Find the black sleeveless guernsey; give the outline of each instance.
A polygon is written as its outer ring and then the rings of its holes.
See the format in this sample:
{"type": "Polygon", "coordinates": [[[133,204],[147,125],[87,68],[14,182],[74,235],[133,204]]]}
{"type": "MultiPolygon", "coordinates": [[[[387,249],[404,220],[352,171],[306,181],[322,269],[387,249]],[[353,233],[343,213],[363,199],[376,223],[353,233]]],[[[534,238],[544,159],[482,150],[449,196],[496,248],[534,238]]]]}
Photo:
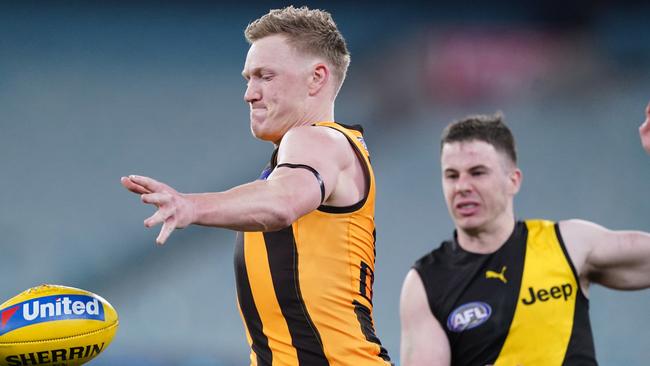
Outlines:
{"type": "Polygon", "coordinates": [[[452,365],[479,365],[512,366],[597,365],[588,313],[588,300],[581,291],[575,269],[569,257],[556,223],[539,220],[517,222],[511,236],[499,250],[490,254],[478,254],[465,251],[453,240],[443,242],[441,246],[417,261],[414,267],[423,281],[432,313],[444,328],[451,347],[452,365]]]}

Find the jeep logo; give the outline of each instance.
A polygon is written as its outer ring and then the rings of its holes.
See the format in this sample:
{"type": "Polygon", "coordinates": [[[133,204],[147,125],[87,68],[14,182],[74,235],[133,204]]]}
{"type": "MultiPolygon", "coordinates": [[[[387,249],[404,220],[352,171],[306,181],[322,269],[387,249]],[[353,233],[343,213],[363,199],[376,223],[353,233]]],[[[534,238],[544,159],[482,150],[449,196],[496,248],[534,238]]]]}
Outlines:
{"type": "Polygon", "coordinates": [[[542,289],[536,290],[532,287],[528,287],[528,298],[522,298],[522,303],[525,305],[533,305],[536,301],[545,302],[552,299],[558,299],[563,298],[565,302],[570,298],[573,293],[573,288],[570,284],[566,283],[559,286],[553,286],[548,289],[542,289]]]}

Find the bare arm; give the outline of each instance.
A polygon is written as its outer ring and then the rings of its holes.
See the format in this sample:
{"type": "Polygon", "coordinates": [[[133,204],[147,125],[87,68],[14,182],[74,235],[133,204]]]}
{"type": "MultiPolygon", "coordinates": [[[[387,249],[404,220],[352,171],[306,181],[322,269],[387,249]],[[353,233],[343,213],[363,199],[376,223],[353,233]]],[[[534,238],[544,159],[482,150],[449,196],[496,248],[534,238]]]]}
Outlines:
{"type": "Polygon", "coordinates": [[[446,335],[440,324],[432,314],[423,284],[419,275],[415,270],[411,269],[407,275],[402,288],[400,303],[401,335],[401,366],[449,366],[451,362],[450,346],[446,335]]]}
{"type": "MultiPolygon", "coordinates": [[[[140,195],[144,203],[155,205],[159,209],[144,222],[147,228],[163,223],[157,242],[163,244],[175,228],[183,228],[191,224],[219,227],[244,231],[267,231],[276,230],[287,226],[300,217],[316,209],[321,203],[321,191],[319,183],[313,173],[305,169],[276,168],[266,181],[256,181],[238,186],[223,192],[192,194],[182,194],[165,184],[147,177],[137,176],[122,177],[122,184],[131,191],[140,195]]],[[[337,132],[333,133],[324,128],[300,127],[291,130],[284,138],[278,154],[278,163],[306,164],[318,171],[324,184],[326,200],[337,188],[340,173],[349,166],[355,158],[345,137],[337,132]]]]}
{"type": "Polygon", "coordinates": [[[650,287],[650,233],[638,231],[612,231],[593,223],[582,220],[567,220],[560,222],[560,230],[570,255],[578,272],[583,290],[587,288],[589,283],[594,282],[612,288],[626,290],[642,289],[650,287]]]}

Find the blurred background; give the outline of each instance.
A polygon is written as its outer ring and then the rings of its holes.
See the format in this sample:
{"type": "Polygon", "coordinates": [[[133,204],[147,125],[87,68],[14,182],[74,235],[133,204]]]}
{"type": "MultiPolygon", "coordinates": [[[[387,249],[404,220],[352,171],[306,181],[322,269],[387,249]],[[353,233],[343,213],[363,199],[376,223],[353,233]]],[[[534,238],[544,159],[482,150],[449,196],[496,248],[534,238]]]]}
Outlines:
{"type": "MultiPolygon", "coordinates": [[[[248,363],[248,348],[237,308],[232,265],[234,232],[195,226],[175,233],[163,248],[154,245],[158,229],[146,230],[141,222],[154,211],[120,186],[119,177],[134,173],[152,176],[186,192],[223,190],[257,178],[273,147],[250,136],[241,72],[248,47],[241,33],[248,23],[272,9],[290,4],[285,2],[109,1],[1,1],[0,8],[0,302],[43,282],[84,288],[106,297],[118,311],[122,322],[115,340],[92,365],[243,365],[248,363]]],[[[613,228],[650,231],[650,158],[641,149],[637,130],[650,97],[650,6],[644,1],[498,1],[479,5],[464,1],[394,2],[303,2],[332,12],[352,51],[352,66],[335,108],[339,122],[364,125],[377,177],[377,260],[374,303],[377,334],[399,364],[399,294],[403,278],[413,262],[451,236],[453,227],[441,195],[438,139],[445,124],[469,114],[503,112],[517,138],[524,183],[515,205],[518,217],[560,219],[579,217],[613,228]]],[[[650,357],[650,291],[618,292],[596,287],[591,289],[591,316],[598,358],[602,365],[645,365],[650,357]]]]}

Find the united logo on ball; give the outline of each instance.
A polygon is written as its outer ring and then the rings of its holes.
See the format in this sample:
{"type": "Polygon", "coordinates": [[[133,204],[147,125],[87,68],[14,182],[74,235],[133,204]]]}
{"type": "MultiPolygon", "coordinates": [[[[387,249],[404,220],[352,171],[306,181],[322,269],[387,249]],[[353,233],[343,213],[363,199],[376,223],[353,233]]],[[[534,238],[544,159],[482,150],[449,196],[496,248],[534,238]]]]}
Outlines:
{"type": "Polygon", "coordinates": [[[46,365],[55,366],[75,366],[84,364],[105,350],[115,335],[119,322],[117,312],[105,299],[91,292],[75,288],[56,285],[42,285],[27,290],[0,305],[0,366],[46,365]]]}

